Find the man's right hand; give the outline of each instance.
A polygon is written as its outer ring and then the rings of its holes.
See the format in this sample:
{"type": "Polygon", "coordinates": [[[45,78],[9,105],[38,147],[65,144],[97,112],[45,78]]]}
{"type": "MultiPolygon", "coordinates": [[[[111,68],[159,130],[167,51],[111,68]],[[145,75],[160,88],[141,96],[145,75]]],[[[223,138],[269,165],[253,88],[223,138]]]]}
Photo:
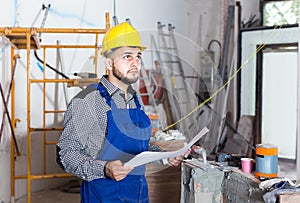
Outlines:
{"type": "Polygon", "coordinates": [[[107,176],[117,181],[119,181],[125,178],[133,169],[133,167],[129,166],[124,166],[122,162],[120,160],[116,160],[114,161],[110,161],[106,163],[105,168],[105,172],[106,176],[107,176]]]}

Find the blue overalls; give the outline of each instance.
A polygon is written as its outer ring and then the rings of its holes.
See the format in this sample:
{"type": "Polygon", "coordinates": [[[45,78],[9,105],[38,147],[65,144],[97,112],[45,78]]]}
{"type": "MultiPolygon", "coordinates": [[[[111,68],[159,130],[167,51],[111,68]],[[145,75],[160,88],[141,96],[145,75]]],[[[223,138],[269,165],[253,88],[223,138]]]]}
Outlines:
{"type": "MultiPolygon", "coordinates": [[[[99,155],[98,159],[108,161],[117,160],[121,160],[123,163],[129,160],[137,154],[148,150],[148,146],[151,133],[151,123],[145,112],[141,110],[141,106],[135,94],[134,99],[137,108],[133,109],[122,109],[118,108],[107,92],[106,88],[99,84],[97,88],[102,96],[106,99],[106,103],[111,107],[111,110],[107,112],[107,132],[105,144],[99,155]]],[[[116,181],[110,178],[106,178],[96,179],[90,182],[86,181],[83,181],[80,189],[81,201],[83,203],[116,203],[120,202],[137,203],[149,203],[148,192],[148,188],[145,176],[145,166],[140,166],[134,168],[127,177],[120,181],[116,181]]]]}

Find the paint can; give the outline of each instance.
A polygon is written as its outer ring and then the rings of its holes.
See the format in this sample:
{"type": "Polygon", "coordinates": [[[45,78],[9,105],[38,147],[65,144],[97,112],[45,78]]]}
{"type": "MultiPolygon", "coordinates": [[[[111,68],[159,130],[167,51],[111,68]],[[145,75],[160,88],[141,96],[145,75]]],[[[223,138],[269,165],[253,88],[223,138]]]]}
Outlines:
{"type": "Polygon", "coordinates": [[[257,145],[256,146],[256,168],[255,177],[260,179],[275,178],[277,177],[278,167],[278,147],[274,145],[270,144],[259,144],[257,145]]]}

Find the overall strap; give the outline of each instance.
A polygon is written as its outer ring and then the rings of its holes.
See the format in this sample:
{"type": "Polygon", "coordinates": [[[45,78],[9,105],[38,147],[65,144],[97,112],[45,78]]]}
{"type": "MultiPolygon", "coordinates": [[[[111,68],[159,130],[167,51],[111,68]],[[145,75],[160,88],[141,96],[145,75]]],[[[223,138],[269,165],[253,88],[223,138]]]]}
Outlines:
{"type": "Polygon", "coordinates": [[[137,94],[135,94],[133,95],[136,106],[137,109],[141,109],[141,106],[137,96],[137,94]]]}
{"type": "Polygon", "coordinates": [[[105,98],[106,99],[106,103],[110,106],[111,106],[111,102],[112,100],[108,92],[104,86],[100,83],[99,83],[97,87],[97,90],[100,92],[101,96],[105,98]]]}
{"type": "MultiPolygon", "coordinates": [[[[97,86],[97,91],[98,89],[102,97],[104,97],[106,100],[106,102],[110,107],[111,105],[112,100],[106,88],[100,83],[97,86]]],[[[137,94],[134,94],[133,96],[136,106],[137,109],[141,109],[141,105],[138,99],[137,94]]]]}

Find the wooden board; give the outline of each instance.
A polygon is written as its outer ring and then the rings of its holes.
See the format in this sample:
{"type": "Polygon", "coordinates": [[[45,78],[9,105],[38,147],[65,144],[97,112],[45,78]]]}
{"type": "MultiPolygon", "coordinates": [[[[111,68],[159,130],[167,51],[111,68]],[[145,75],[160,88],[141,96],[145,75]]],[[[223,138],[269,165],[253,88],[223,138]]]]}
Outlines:
{"type": "Polygon", "coordinates": [[[278,199],[279,203],[299,203],[300,201],[300,193],[289,193],[285,194],[280,194],[278,197],[278,199]]]}
{"type": "Polygon", "coordinates": [[[146,178],[148,183],[149,197],[151,203],[168,203],[166,202],[179,203],[180,201],[181,177],[181,169],[180,167],[176,167],[164,166],[160,164],[148,164],[147,167],[146,174],[146,178]]]}

